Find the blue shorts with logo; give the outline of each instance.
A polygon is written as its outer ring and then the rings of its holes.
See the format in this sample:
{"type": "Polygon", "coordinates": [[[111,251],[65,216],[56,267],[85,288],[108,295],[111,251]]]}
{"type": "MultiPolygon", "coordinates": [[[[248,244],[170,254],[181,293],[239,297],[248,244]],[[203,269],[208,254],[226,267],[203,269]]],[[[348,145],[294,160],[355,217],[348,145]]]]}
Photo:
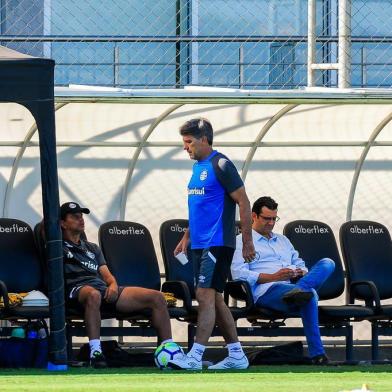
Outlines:
{"type": "Polygon", "coordinates": [[[193,263],[195,276],[195,286],[202,288],[212,288],[221,293],[223,292],[225,285],[230,273],[230,269],[234,252],[234,248],[223,246],[216,246],[202,249],[191,249],[191,258],[193,263]]]}

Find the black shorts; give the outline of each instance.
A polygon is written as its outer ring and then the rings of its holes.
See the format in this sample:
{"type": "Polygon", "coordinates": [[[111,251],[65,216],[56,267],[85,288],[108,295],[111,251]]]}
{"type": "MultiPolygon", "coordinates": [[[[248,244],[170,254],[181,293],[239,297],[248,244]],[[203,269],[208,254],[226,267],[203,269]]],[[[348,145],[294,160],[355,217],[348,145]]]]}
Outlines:
{"type": "Polygon", "coordinates": [[[100,285],[96,287],[94,284],[82,284],[74,287],[71,290],[70,289],[66,299],[67,304],[73,307],[77,307],[81,305],[78,299],[80,289],[85,286],[89,286],[94,288],[100,292],[101,294],[101,307],[107,308],[111,308],[115,309],[116,307],[117,302],[121,294],[124,289],[124,286],[119,286],[118,289],[118,296],[116,300],[114,302],[108,303],[104,300],[105,293],[107,288],[100,285]]]}
{"type": "Polygon", "coordinates": [[[190,252],[194,267],[196,287],[205,288],[212,288],[221,293],[223,292],[226,282],[229,276],[234,250],[233,248],[222,246],[215,247],[211,247],[203,249],[194,249],[190,252]]]}

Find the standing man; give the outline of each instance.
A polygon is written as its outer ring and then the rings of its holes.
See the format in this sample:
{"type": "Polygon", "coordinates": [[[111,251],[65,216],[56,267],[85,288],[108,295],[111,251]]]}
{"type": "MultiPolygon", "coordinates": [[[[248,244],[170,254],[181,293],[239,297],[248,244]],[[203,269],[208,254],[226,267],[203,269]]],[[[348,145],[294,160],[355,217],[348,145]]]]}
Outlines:
{"type": "Polygon", "coordinates": [[[239,207],[243,242],[242,255],[245,260],[251,261],[255,255],[251,234],[251,221],[250,204],[242,181],[233,163],[225,156],[212,148],[213,138],[213,130],[210,122],[202,118],[188,120],[180,129],[184,148],[188,153],[190,158],[196,160],[188,188],[189,227],[174,251],[175,255],[186,251],[190,242],[192,260],[195,267],[196,289],[196,298],[199,304],[196,338],[192,348],[187,355],[169,362],[170,367],[178,369],[198,370],[202,369],[202,358],[206,345],[216,323],[222,332],[229,352],[228,357],[208,368],[213,370],[226,369],[244,369],[250,366],[238,339],[234,320],[222,297],[222,293],[229,273],[235,246],[235,213],[236,203],[239,207]]]}
{"type": "Polygon", "coordinates": [[[317,291],[333,272],[335,267],[334,261],[328,258],[322,258],[308,271],[303,261],[287,237],[273,232],[274,225],[278,220],[277,211],[278,205],[271,197],[265,196],[255,201],[252,208],[253,230],[252,234],[256,252],[256,256],[250,264],[241,256],[242,239],[237,235],[237,247],[235,252],[231,269],[233,278],[247,281],[250,285],[256,306],[265,307],[289,314],[300,312],[308,345],[308,350],[313,364],[322,365],[329,363],[321,340],[318,319],[318,298],[317,291]]]}
{"type": "Polygon", "coordinates": [[[60,221],[63,238],[63,251],[64,269],[67,303],[72,306],[79,304],[84,310],[84,317],[90,348],[90,365],[95,368],[104,368],[108,365],[102,351],[100,338],[101,316],[101,306],[123,313],[127,313],[150,308],[152,315],[151,320],[152,325],[157,331],[159,343],[172,342],[171,325],[166,302],[162,293],[158,291],[139,287],[126,287],[118,286],[115,278],[108,269],[101,249],[95,244],[82,239],[81,236],[84,232],[84,221],[83,214],[89,214],[90,210],[82,207],[75,202],[63,203],[60,209],[60,221]]]}

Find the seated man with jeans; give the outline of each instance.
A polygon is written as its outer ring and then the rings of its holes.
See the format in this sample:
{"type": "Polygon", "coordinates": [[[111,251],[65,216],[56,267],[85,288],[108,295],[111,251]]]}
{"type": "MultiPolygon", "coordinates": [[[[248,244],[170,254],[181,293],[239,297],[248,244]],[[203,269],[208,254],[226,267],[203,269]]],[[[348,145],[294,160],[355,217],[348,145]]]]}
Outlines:
{"type": "Polygon", "coordinates": [[[255,201],[252,208],[252,233],[256,256],[251,262],[245,262],[241,254],[242,246],[242,235],[237,236],[236,248],[231,269],[233,278],[237,280],[244,280],[248,282],[252,290],[254,301],[256,305],[291,314],[300,312],[308,345],[309,354],[314,364],[324,364],[328,362],[321,339],[318,322],[318,298],[317,291],[333,272],[335,265],[331,259],[325,258],[320,260],[308,271],[303,261],[287,237],[273,232],[274,225],[279,218],[277,214],[278,205],[272,198],[264,196],[255,201]]]}
{"type": "Polygon", "coordinates": [[[84,223],[83,214],[90,214],[89,209],[80,207],[80,205],[74,202],[63,203],[60,209],[60,219],[63,237],[63,252],[64,270],[67,301],[75,302],[81,304],[84,309],[84,317],[90,348],[90,366],[97,368],[107,367],[106,361],[101,349],[100,336],[101,317],[100,310],[101,306],[106,306],[122,313],[127,313],[151,308],[152,316],[152,326],[157,330],[159,343],[172,342],[170,320],[165,299],[162,293],[158,291],[139,287],[122,287],[118,285],[114,276],[110,273],[101,250],[97,245],[82,239],[81,235],[84,231],[84,223]]]}

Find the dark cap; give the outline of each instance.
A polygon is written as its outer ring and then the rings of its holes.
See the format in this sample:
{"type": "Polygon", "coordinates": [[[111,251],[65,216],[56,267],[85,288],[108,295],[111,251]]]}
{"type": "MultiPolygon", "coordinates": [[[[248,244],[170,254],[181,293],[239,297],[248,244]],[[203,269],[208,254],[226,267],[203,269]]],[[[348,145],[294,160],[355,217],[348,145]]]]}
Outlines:
{"type": "Polygon", "coordinates": [[[67,214],[71,213],[82,213],[89,214],[90,212],[91,211],[87,208],[82,208],[78,203],[74,202],[69,202],[62,204],[60,208],[60,215],[61,219],[64,219],[67,214]]]}

